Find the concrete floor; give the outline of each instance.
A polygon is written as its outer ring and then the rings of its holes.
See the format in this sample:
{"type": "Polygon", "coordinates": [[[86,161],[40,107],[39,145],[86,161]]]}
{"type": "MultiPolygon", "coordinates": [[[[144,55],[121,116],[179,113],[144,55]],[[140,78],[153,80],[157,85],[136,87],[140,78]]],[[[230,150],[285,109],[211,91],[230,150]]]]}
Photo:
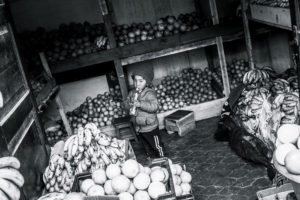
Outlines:
{"type": "MultiPolygon", "coordinates": [[[[192,175],[192,190],[196,200],[253,200],[257,199],[256,192],[263,189],[271,187],[272,182],[268,179],[266,170],[264,167],[253,164],[246,161],[237,156],[230,148],[227,142],[214,141],[213,135],[217,126],[218,118],[213,118],[197,122],[197,129],[183,137],[180,137],[176,134],[169,135],[164,131],[162,131],[162,139],[166,147],[168,155],[172,160],[186,164],[187,169],[192,175]]],[[[146,163],[146,159],[142,149],[137,143],[132,142],[133,147],[139,162],[146,163]]]]}

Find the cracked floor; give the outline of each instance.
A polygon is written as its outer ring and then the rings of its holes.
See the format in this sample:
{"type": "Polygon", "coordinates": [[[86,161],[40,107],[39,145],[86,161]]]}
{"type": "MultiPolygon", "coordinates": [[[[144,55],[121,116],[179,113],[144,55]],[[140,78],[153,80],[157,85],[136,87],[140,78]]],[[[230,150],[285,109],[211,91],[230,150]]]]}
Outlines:
{"type": "MultiPolygon", "coordinates": [[[[171,159],[185,164],[188,170],[192,175],[192,189],[196,200],[253,200],[257,199],[256,192],[271,186],[271,181],[268,179],[266,170],[264,167],[253,164],[246,161],[237,156],[230,148],[227,142],[219,142],[214,140],[213,135],[216,129],[218,118],[212,118],[210,119],[197,122],[197,126],[195,130],[183,137],[179,137],[177,134],[168,135],[164,130],[162,133],[162,139],[166,147],[168,155],[171,159]]],[[[142,148],[137,143],[133,142],[132,143],[138,161],[142,163],[147,162],[142,148]]]]}

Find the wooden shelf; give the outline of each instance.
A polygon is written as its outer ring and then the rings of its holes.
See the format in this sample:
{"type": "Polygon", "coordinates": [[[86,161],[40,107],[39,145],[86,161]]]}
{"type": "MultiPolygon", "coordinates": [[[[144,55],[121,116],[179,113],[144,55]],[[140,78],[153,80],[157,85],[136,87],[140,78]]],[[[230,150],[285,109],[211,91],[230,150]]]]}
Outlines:
{"type": "Polygon", "coordinates": [[[167,37],[137,43],[102,51],[95,53],[81,56],[77,58],[61,61],[54,64],[50,66],[52,74],[56,74],[73,70],[83,68],[87,66],[108,62],[117,59],[122,59],[122,65],[130,64],[136,61],[140,62],[141,61],[178,53],[215,44],[215,38],[219,36],[225,36],[225,41],[231,41],[236,39],[240,39],[243,35],[242,23],[236,22],[238,23],[232,23],[229,25],[218,25],[211,27],[185,33],[186,34],[179,34],[167,37]]]}
{"type": "Polygon", "coordinates": [[[252,16],[248,19],[259,23],[278,28],[288,30],[292,30],[291,26],[291,22],[290,9],[288,8],[273,7],[260,5],[250,5],[251,15],[252,16]]]}

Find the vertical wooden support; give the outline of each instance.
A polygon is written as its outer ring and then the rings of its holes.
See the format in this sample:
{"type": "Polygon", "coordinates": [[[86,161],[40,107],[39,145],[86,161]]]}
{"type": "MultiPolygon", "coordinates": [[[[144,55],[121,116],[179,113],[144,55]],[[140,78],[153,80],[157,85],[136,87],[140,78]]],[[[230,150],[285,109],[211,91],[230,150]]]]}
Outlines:
{"type": "Polygon", "coordinates": [[[103,19],[105,26],[109,42],[110,46],[110,48],[115,48],[116,46],[116,41],[114,35],[113,29],[111,21],[111,17],[109,11],[108,6],[105,0],[98,0],[99,7],[100,7],[103,18],[103,19]]]}
{"type": "Polygon", "coordinates": [[[249,64],[251,69],[254,69],[254,62],[252,50],[252,46],[250,32],[248,19],[247,14],[247,5],[246,0],[241,0],[242,12],[243,23],[244,29],[245,39],[247,51],[248,59],[249,64]]]}
{"type": "MultiPolygon", "coordinates": [[[[227,69],[227,65],[225,55],[222,36],[218,37],[216,37],[216,41],[218,54],[220,67],[221,69],[223,85],[223,94],[226,96],[224,97],[229,97],[230,91],[230,85],[228,77],[227,69]]],[[[215,0],[209,0],[210,10],[213,23],[213,25],[215,25],[219,24],[219,19],[216,2],[215,0]]]]}
{"type": "MultiPolygon", "coordinates": [[[[299,89],[300,87],[300,7],[299,0],[289,0],[290,5],[291,17],[291,22],[293,33],[294,39],[292,44],[293,56],[293,60],[296,66],[293,67],[295,67],[297,71],[298,87],[299,89]]],[[[299,95],[299,100],[300,98],[300,93],[299,95]]]]}
{"type": "MultiPolygon", "coordinates": [[[[67,133],[69,136],[72,135],[72,131],[69,123],[66,116],[59,94],[57,94],[55,98],[55,102],[57,106],[57,110],[58,109],[64,125],[66,129],[67,133]]],[[[55,82],[55,81],[54,77],[53,77],[50,69],[46,58],[44,53],[43,52],[39,53],[39,54],[42,64],[43,67],[48,76],[50,77],[51,81],[55,82]]]]}
{"type": "Polygon", "coordinates": [[[125,100],[125,99],[128,95],[128,90],[126,82],[126,76],[125,78],[123,67],[120,59],[116,59],[118,60],[114,60],[114,63],[118,78],[119,82],[122,95],[123,100],[125,100]]]}

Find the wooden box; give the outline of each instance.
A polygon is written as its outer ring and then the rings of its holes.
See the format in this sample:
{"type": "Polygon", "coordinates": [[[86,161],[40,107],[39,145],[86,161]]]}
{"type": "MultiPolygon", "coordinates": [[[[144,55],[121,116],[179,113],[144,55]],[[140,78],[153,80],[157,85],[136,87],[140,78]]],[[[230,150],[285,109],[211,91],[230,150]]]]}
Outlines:
{"type": "Polygon", "coordinates": [[[193,111],[183,110],[178,110],[173,113],[169,115],[165,118],[165,126],[167,131],[170,132],[179,132],[177,133],[181,136],[187,135],[186,134],[195,129],[196,125],[195,124],[195,118],[194,113],[193,111]]]}
{"type": "Polygon", "coordinates": [[[285,184],[277,188],[275,187],[270,188],[263,190],[257,192],[257,196],[259,200],[272,200],[276,199],[276,195],[278,199],[286,199],[287,195],[292,192],[294,191],[293,188],[292,184],[288,183],[289,184],[285,184]]]}
{"type": "Polygon", "coordinates": [[[250,5],[251,15],[251,16],[253,20],[257,20],[267,24],[269,23],[270,25],[275,26],[286,29],[291,29],[291,24],[290,9],[286,8],[273,7],[257,5],[250,5]]]}

